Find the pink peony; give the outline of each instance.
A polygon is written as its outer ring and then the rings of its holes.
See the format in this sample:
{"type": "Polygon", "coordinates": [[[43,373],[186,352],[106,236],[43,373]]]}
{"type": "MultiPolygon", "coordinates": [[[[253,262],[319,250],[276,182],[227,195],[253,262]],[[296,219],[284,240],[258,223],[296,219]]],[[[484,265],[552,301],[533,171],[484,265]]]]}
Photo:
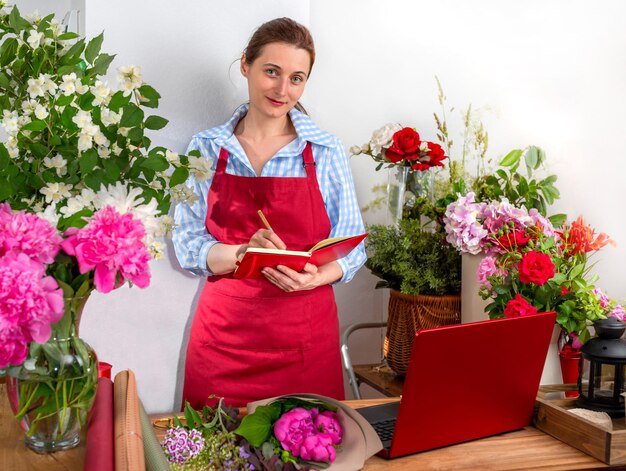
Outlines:
{"type": "Polygon", "coordinates": [[[299,454],[301,458],[318,462],[331,462],[335,460],[336,456],[336,451],[331,438],[328,434],[320,433],[321,434],[312,435],[305,438],[300,447],[299,454]]]}
{"type": "Polygon", "coordinates": [[[314,423],[316,429],[320,432],[327,435],[331,438],[332,444],[340,444],[342,440],[343,430],[339,422],[337,413],[330,411],[323,411],[315,418],[314,423]]]}
{"type": "Polygon", "coordinates": [[[129,213],[121,215],[113,207],[107,206],[94,214],[87,226],[82,229],[71,228],[65,234],[70,236],[62,243],[63,250],[70,255],[76,256],[79,266],[79,272],[85,273],[95,268],[94,281],[97,290],[104,293],[110,292],[116,285],[116,278],[118,273],[124,280],[128,280],[141,288],[148,287],[150,280],[149,264],[150,255],[142,240],[145,235],[145,229],[142,223],[129,213]]]}
{"type": "Polygon", "coordinates": [[[49,339],[51,331],[50,325],[56,322],[62,317],[64,309],[63,293],[54,278],[45,275],[45,266],[41,263],[30,258],[25,254],[18,254],[11,252],[0,258],[0,335],[3,340],[0,355],[0,369],[8,365],[3,362],[8,361],[12,364],[18,364],[22,362],[26,355],[25,345],[34,340],[38,343],[44,343],[49,339]]]}
{"type": "Polygon", "coordinates": [[[12,212],[9,205],[5,203],[0,205],[0,257],[9,252],[23,253],[46,264],[53,262],[60,249],[61,237],[50,223],[36,215],[22,211],[16,213],[12,212]]]}
{"type": "Polygon", "coordinates": [[[295,456],[299,456],[301,451],[301,447],[305,439],[315,434],[315,429],[313,421],[313,415],[317,416],[317,409],[307,410],[301,407],[297,407],[284,414],[278,419],[274,425],[274,434],[284,449],[289,451],[295,456]]]}

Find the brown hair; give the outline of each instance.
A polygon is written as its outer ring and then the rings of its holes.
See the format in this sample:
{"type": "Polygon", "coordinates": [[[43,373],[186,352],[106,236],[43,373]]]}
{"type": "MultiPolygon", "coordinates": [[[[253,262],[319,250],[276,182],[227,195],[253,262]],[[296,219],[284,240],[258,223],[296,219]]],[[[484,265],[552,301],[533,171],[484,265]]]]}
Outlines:
{"type": "MultiPolygon", "coordinates": [[[[308,29],[299,23],[287,17],[273,19],[263,24],[254,32],[247,45],[244,51],[245,59],[248,64],[252,64],[262,52],[263,49],[267,44],[279,42],[288,44],[307,51],[310,57],[310,67],[307,77],[310,75],[315,59],[315,51],[313,39],[308,29]]],[[[299,102],[294,106],[300,111],[306,113],[306,111],[299,102]]]]}

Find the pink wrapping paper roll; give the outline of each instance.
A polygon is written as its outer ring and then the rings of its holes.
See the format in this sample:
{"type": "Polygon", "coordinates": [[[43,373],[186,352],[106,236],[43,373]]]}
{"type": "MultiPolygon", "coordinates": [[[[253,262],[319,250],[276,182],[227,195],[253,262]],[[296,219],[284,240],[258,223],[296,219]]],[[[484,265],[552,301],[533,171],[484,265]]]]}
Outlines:
{"type": "Polygon", "coordinates": [[[113,382],[108,378],[99,378],[95,400],[90,416],[88,424],[86,443],[86,449],[84,467],[85,471],[115,471],[115,462],[113,442],[113,382]]]}

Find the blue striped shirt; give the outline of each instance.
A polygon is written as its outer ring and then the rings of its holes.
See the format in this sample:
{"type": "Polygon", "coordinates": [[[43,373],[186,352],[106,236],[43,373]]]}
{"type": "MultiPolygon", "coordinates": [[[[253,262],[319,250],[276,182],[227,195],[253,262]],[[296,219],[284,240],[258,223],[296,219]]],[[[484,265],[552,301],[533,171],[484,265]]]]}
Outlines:
{"type": "MultiPolygon", "coordinates": [[[[338,138],[320,130],[307,115],[294,109],[288,112],[297,134],[297,138],[282,148],[263,167],[261,177],[306,177],[306,172],[302,164],[302,153],[307,141],[311,142],[313,154],[316,164],[316,172],[323,199],[331,224],[330,237],[355,235],[363,233],[365,229],[357,201],[350,166],[342,144],[338,138]]],[[[205,221],[207,209],[207,198],[212,180],[212,173],[208,180],[199,183],[191,176],[186,183],[200,198],[192,205],[185,203],[178,204],[175,210],[176,229],[173,236],[174,248],[180,264],[183,268],[198,275],[211,276],[206,261],[209,250],[218,241],[206,230],[205,221]]],[[[211,170],[215,171],[220,149],[224,148],[230,153],[226,169],[227,173],[240,176],[257,177],[243,149],[234,134],[234,129],[239,120],[247,113],[248,106],[244,104],[237,109],[229,121],[223,125],[199,133],[193,136],[187,151],[197,150],[211,162],[211,170]]],[[[347,256],[337,261],[344,272],[340,282],[349,282],[366,260],[364,244],[362,243],[347,256]]]]}

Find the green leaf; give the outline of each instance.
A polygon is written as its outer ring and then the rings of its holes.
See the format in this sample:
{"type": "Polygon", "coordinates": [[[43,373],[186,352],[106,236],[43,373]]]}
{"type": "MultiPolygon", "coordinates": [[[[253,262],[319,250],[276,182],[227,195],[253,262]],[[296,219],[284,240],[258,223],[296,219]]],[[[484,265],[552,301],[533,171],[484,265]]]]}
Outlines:
{"type": "Polygon", "coordinates": [[[145,128],[153,130],[157,130],[161,129],[167,125],[168,121],[168,120],[158,116],[154,115],[152,115],[147,118],[145,122],[145,128]]]}
{"type": "Polygon", "coordinates": [[[161,98],[161,95],[152,87],[145,84],[138,88],[139,93],[144,97],[150,100],[157,100],[161,98]]]}
{"type": "Polygon", "coordinates": [[[98,162],[98,155],[96,150],[92,148],[82,153],[80,160],[80,169],[82,174],[88,174],[94,169],[98,162]]]}
{"type": "Polygon", "coordinates": [[[98,55],[100,51],[103,41],[103,31],[100,34],[89,41],[85,50],[85,59],[91,64],[93,64],[95,59],[98,55]]]}
{"type": "Polygon", "coordinates": [[[88,209],[84,209],[73,214],[67,218],[62,218],[59,223],[59,228],[65,230],[71,227],[81,228],[88,224],[86,218],[90,217],[94,212],[88,209]]]}
{"type": "Polygon", "coordinates": [[[155,171],[163,171],[169,168],[169,163],[165,157],[160,155],[151,155],[144,159],[140,164],[141,168],[154,170],[155,171]]]}
{"type": "Polygon", "coordinates": [[[49,149],[45,146],[41,144],[33,142],[28,146],[30,150],[33,154],[36,157],[40,159],[45,157],[49,153],[49,149]]]}
{"type": "Polygon", "coordinates": [[[0,171],[4,170],[9,164],[11,160],[8,151],[3,143],[0,142],[0,171]]]}
{"type": "Polygon", "coordinates": [[[130,100],[130,95],[124,96],[124,92],[120,90],[113,94],[110,102],[109,103],[109,109],[115,112],[119,112],[119,109],[128,104],[130,100]]]}
{"type": "Polygon", "coordinates": [[[512,166],[518,163],[520,158],[522,155],[523,151],[519,149],[515,149],[508,153],[502,160],[499,164],[499,166],[508,167],[512,166]]]}
{"type": "Polygon", "coordinates": [[[272,429],[272,423],[280,417],[280,405],[275,402],[269,405],[257,407],[254,413],[244,416],[240,426],[233,432],[243,437],[253,446],[260,446],[271,437],[272,429]],[[275,406],[278,404],[278,408],[275,406]]]}
{"type": "Polygon", "coordinates": [[[121,171],[113,159],[107,159],[102,162],[105,171],[110,178],[116,181],[120,179],[121,171]]]}
{"type": "Polygon", "coordinates": [[[128,133],[128,138],[129,142],[133,144],[138,146],[141,142],[142,138],[144,137],[143,133],[143,129],[139,127],[136,127],[131,129],[128,133]]]}
{"type": "Polygon", "coordinates": [[[94,64],[92,68],[87,69],[85,73],[88,76],[101,75],[105,75],[107,71],[109,66],[115,57],[115,55],[103,54],[99,55],[94,64]]]}
{"type": "Polygon", "coordinates": [[[567,215],[563,213],[559,213],[551,216],[548,218],[553,225],[554,227],[558,227],[564,224],[567,218],[567,215]]]}
{"type": "Polygon", "coordinates": [[[175,169],[170,178],[170,182],[169,184],[170,188],[178,185],[184,183],[188,179],[189,175],[189,171],[184,167],[180,167],[175,169]]]}
{"type": "Polygon", "coordinates": [[[85,42],[83,38],[74,44],[64,55],[60,57],[60,65],[73,65],[77,64],[80,59],[80,56],[85,46],[85,42]]]}
{"type": "Polygon", "coordinates": [[[22,127],[23,130],[34,131],[40,131],[47,128],[47,124],[45,121],[41,120],[36,120],[29,123],[22,127]]]}
{"type": "Polygon", "coordinates": [[[18,41],[14,38],[7,38],[0,46],[0,66],[4,67],[15,59],[16,52],[18,48],[18,41]]]}
{"type": "Polygon", "coordinates": [[[527,169],[528,175],[531,175],[533,170],[537,169],[539,164],[539,149],[535,146],[530,146],[527,151],[525,155],[525,161],[527,169]]]}
{"type": "Polygon", "coordinates": [[[62,95],[58,98],[56,102],[57,106],[66,106],[70,104],[74,100],[75,96],[76,95],[73,94],[69,95],[62,95]]]}
{"type": "Polygon", "coordinates": [[[8,18],[9,22],[9,25],[16,33],[22,30],[25,30],[33,28],[33,25],[25,19],[21,17],[20,13],[17,7],[18,6],[14,6],[10,13],[8,18]]]}
{"type": "Polygon", "coordinates": [[[80,37],[77,33],[71,32],[67,32],[58,36],[58,39],[61,40],[69,40],[74,39],[80,37]]]}
{"type": "Polygon", "coordinates": [[[0,72],[0,87],[7,89],[9,86],[10,81],[8,76],[2,72],[0,72]]]}
{"type": "Polygon", "coordinates": [[[120,123],[120,127],[133,127],[137,126],[143,122],[144,112],[134,104],[130,103],[123,108],[123,114],[120,123]]]}

